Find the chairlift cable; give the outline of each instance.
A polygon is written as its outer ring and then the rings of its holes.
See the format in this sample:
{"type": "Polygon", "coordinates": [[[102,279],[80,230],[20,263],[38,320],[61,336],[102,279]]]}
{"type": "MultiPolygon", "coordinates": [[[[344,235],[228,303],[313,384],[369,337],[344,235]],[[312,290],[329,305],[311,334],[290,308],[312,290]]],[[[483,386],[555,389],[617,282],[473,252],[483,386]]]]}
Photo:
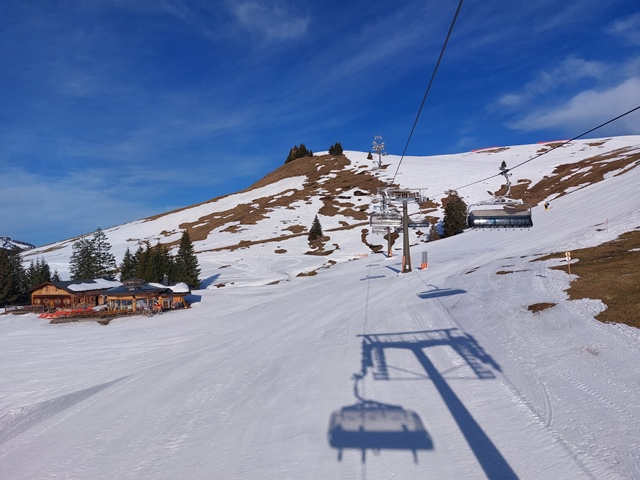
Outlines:
{"type": "Polygon", "coordinates": [[[508,169],[508,170],[512,170],[521,166],[533,160],[538,158],[543,155],[563,146],[586,135],[607,125],[635,111],[640,109],[640,105],[632,109],[591,129],[581,134],[559,144],[554,146],[548,150],[539,154],[508,169]]]}
{"type": "Polygon", "coordinates": [[[405,146],[402,155],[390,184],[393,184],[398,173],[399,169],[407,150],[421,113],[434,80],[435,76],[440,64],[460,11],[464,0],[460,0],[451,24],[441,51],[422,101],[405,146]]]}
{"type": "MultiPolygon", "coordinates": [[[[539,153],[531,158],[518,164],[513,167],[506,169],[510,171],[536,159],[552,151],[580,138],[585,136],[594,131],[599,129],[632,113],[640,109],[640,105],[632,109],[591,129],[576,136],[569,140],[563,142],[550,148],[549,150],[539,153]]],[[[477,184],[501,175],[503,173],[497,173],[492,175],[454,189],[455,191],[477,184]]],[[[445,191],[440,193],[446,193],[445,191]]]]}

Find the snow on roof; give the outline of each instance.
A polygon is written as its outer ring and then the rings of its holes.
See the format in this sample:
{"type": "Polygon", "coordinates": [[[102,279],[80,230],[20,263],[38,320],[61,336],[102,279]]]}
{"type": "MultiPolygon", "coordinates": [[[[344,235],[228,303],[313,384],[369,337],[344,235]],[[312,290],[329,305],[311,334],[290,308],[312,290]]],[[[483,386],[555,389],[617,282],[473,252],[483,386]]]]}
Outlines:
{"type": "Polygon", "coordinates": [[[160,288],[166,288],[170,289],[173,293],[189,293],[190,289],[187,284],[183,282],[179,282],[174,285],[164,285],[160,283],[156,283],[150,282],[148,284],[155,287],[160,288]]]}
{"type": "Polygon", "coordinates": [[[68,290],[76,292],[101,289],[106,289],[122,285],[122,283],[118,281],[114,281],[105,279],[94,279],[92,280],[79,280],[78,283],[69,283],[67,286],[68,290]]]}

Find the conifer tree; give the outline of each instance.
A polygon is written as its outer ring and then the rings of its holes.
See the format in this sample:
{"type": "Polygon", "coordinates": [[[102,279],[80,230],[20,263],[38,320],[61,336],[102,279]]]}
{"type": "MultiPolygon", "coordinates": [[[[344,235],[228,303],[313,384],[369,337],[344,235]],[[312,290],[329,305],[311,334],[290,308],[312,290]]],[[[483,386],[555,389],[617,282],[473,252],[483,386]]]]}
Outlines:
{"type": "Polygon", "coordinates": [[[93,278],[113,278],[116,271],[116,259],[111,252],[111,244],[107,241],[107,237],[100,227],[98,227],[91,240],[93,244],[93,253],[95,257],[95,272],[93,278]]]}
{"type": "Polygon", "coordinates": [[[316,214],[313,221],[308,236],[308,242],[312,242],[321,238],[323,235],[322,227],[319,220],[317,215],[316,214]]]}
{"type": "Polygon", "coordinates": [[[50,268],[44,258],[38,258],[34,263],[33,259],[27,269],[25,277],[27,290],[28,290],[51,280],[51,275],[50,268]]]}
{"type": "Polygon", "coordinates": [[[332,155],[342,155],[343,153],[343,148],[340,142],[336,142],[335,144],[330,146],[328,153],[332,155]]]}
{"type": "Polygon", "coordinates": [[[72,255],[70,259],[70,270],[72,279],[81,279],[112,278],[116,270],[116,263],[115,258],[110,251],[111,247],[102,229],[98,228],[91,239],[84,237],[76,241],[72,246],[72,255]]]}
{"type": "Polygon", "coordinates": [[[94,248],[93,243],[90,239],[83,237],[74,242],[72,246],[72,254],[70,258],[70,271],[72,280],[81,279],[89,279],[96,278],[96,265],[94,248]]]}
{"type": "Polygon", "coordinates": [[[298,158],[307,157],[312,157],[314,153],[310,150],[307,150],[306,146],[302,142],[299,147],[296,145],[291,149],[287,158],[285,161],[285,164],[289,162],[298,158]]]}
{"type": "Polygon", "coordinates": [[[175,267],[174,263],[174,259],[170,254],[166,245],[158,243],[151,249],[150,254],[147,275],[144,280],[159,283],[163,281],[165,274],[171,280],[174,276],[175,267]]]}
{"type": "Polygon", "coordinates": [[[60,275],[59,277],[59,272],[55,269],[51,277],[51,281],[54,282],[60,282],[61,280],[60,275]]]}
{"type": "Polygon", "coordinates": [[[20,254],[18,249],[8,250],[0,247],[0,307],[13,304],[19,303],[25,300],[26,296],[25,279],[25,272],[22,266],[20,254]]]}
{"type": "Polygon", "coordinates": [[[184,229],[180,242],[177,254],[175,260],[175,278],[176,282],[184,282],[191,288],[195,289],[199,288],[201,282],[199,278],[200,270],[196,254],[188,232],[184,229]]]}
{"type": "Polygon", "coordinates": [[[444,212],[443,227],[444,225],[444,235],[447,237],[461,233],[467,226],[467,219],[466,215],[467,211],[467,206],[463,199],[456,192],[452,192],[446,201],[444,212]]]}
{"type": "Polygon", "coordinates": [[[150,271],[152,270],[151,259],[151,246],[149,241],[145,241],[144,246],[139,246],[135,254],[135,262],[136,264],[135,277],[147,281],[150,277],[150,271]]]}
{"type": "Polygon", "coordinates": [[[127,247],[121,263],[119,267],[120,273],[120,281],[124,281],[128,279],[132,278],[136,276],[137,264],[136,258],[130,251],[129,247],[127,247]]]}

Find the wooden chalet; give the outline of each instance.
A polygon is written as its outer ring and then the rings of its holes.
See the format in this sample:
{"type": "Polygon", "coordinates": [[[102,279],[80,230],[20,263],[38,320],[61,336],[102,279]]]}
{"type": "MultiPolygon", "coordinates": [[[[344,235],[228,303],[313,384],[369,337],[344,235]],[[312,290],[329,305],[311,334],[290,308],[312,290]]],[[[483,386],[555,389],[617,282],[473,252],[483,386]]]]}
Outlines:
{"type": "Polygon", "coordinates": [[[103,279],[80,279],[68,281],[49,281],[37,286],[30,290],[31,300],[32,305],[37,306],[43,306],[45,310],[50,311],[58,309],[68,309],[92,307],[104,304],[106,291],[121,284],[121,282],[103,279]]]}
{"type": "Polygon", "coordinates": [[[185,297],[190,294],[190,290],[186,284],[180,283],[171,286],[157,283],[146,283],[140,279],[133,278],[124,281],[122,285],[107,290],[106,295],[106,301],[109,312],[128,312],[135,313],[157,309],[165,310],[179,308],[187,308],[188,304],[185,297]]]}

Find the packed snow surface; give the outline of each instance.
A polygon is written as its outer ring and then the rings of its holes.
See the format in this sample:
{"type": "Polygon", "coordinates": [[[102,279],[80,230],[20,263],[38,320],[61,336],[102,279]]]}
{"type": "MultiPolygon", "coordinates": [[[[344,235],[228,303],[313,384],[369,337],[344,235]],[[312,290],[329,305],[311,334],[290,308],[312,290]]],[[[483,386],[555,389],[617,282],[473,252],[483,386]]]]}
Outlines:
{"type": "Polygon", "coordinates": [[[392,258],[377,254],[320,269],[314,277],[291,275],[317,263],[317,258],[294,252],[280,256],[262,248],[203,253],[201,264],[207,288],[192,293],[193,308],[152,317],[118,318],[105,327],[92,322],[52,325],[34,315],[0,316],[0,479],[239,479],[542,478],[640,478],[640,331],[627,326],[600,323],[593,318],[606,306],[599,300],[569,301],[566,291],[572,278],[566,271],[548,268],[566,264],[563,252],[602,243],[640,226],[640,169],[636,168],[555,200],[552,210],[533,208],[534,228],[522,231],[474,231],[412,248],[413,272],[401,274],[400,251],[392,258]],[[542,301],[556,305],[535,314],[526,308],[542,301]],[[561,252],[555,260],[532,261],[551,252],[561,252]],[[429,259],[426,271],[418,268],[425,250],[429,259]]]}

